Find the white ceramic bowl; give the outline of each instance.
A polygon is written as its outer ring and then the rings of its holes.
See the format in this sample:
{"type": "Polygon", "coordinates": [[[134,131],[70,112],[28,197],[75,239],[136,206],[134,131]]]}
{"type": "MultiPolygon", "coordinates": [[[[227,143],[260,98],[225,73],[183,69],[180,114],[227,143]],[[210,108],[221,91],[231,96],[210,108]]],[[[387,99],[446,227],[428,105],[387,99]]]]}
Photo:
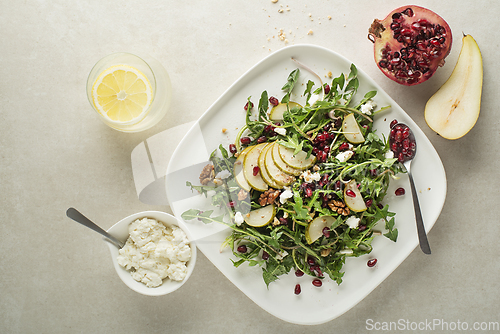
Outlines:
{"type": "Polygon", "coordinates": [[[109,248],[114,266],[117,273],[121,280],[131,289],[141,294],[151,296],[161,296],[173,292],[182,286],[189,278],[194,268],[196,260],[196,247],[190,232],[182,221],[178,221],[175,217],[167,213],[158,211],[144,211],[128,216],[117,223],[107,230],[110,234],[123,241],[127,240],[129,234],[128,230],[129,224],[138,219],[147,217],[158,220],[168,226],[174,225],[180,227],[186,234],[191,246],[191,258],[187,263],[188,272],[184,280],[179,282],[168,279],[164,279],[161,286],[154,288],[149,288],[144,284],[133,279],[129,271],[120,266],[117,262],[118,252],[118,248],[110,242],[105,241],[109,248]]]}

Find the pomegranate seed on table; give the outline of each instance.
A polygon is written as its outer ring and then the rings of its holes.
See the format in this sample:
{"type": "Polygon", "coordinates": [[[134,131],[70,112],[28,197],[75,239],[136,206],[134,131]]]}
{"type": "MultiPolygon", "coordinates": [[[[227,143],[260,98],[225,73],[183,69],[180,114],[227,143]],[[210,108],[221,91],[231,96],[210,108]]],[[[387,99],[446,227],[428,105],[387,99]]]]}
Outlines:
{"type": "Polygon", "coordinates": [[[368,260],[367,265],[367,266],[371,268],[372,267],[374,267],[377,263],[377,259],[375,258],[373,259],[368,260]]]}
{"type": "Polygon", "coordinates": [[[297,295],[299,295],[301,292],[301,288],[300,284],[296,284],[294,289],[294,293],[297,295]]]}
{"type": "Polygon", "coordinates": [[[322,285],[322,281],[319,279],[314,279],[312,282],[312,284],[316,287],[321,287],[322,285]]]}
{"type": "Polygon", "coordinates": [[[401,187],[395,190],[395,195],[397,196],[401,196],[405,194],[405,189],[401,187]]]}
{"type": "Polygon", "coordinates": [[[246,253],[247,251],[247,246],[245,245],[241,245],[237,247],[237,251],[240,253],[246,253]]]}

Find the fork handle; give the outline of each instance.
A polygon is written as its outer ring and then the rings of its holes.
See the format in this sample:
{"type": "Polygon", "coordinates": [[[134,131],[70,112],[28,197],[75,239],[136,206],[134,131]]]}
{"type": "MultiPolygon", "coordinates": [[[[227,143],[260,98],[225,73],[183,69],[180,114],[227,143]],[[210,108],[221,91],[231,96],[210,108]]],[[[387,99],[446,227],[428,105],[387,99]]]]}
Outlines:
{"type": "Polygon", "coordinates": [[[426,254],[431,254],[431,250],[428,241],[423,221],[420,207],[417,194],[412,175],[408,173],[409,177],[411,190],[412,194],[414,208],[416,221],[419,244],[422,251],[426,254]]]}

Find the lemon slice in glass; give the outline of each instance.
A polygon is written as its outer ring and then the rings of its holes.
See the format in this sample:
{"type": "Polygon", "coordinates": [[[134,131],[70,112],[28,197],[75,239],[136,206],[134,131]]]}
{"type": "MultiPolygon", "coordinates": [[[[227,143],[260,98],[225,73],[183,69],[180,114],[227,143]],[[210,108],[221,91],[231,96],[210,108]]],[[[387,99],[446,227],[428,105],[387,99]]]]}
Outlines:
{"type": "Polygon", "coordinates": [[[113,122],[124,123],[136,123],[143,119],[152,103],[153,95],[151,84],[145,75],[136,68],[126,65],[116,65],[107,69],[100,74],[93,85],[92,92],[92,98],[95,108],[104,116],[113,122]]]}

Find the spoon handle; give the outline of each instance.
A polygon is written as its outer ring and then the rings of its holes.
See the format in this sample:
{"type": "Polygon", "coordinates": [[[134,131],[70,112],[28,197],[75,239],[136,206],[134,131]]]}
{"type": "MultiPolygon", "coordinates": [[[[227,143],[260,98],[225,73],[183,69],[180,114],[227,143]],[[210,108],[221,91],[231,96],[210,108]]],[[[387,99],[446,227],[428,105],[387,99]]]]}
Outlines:
{"type": "Polygon", "coordinates": [[[121,249],[124,245],[124,243],[114,237],[97,225],[86,217],[76,209],[71,207],[71,208],[67,209],[66,214],[68,217],[81,224],[99,233],[108,239],[114,244],[121,249]]]}
{"type": "Polygon", "coordinates": [[[426,254],[431,254],[431,250],[428,241],[423,221],[420,207],[418,199],[416,190],[411,172],[408,173],[409,177],[414,207],[416,221],[418,237],[421,250],[426,254]]]}

